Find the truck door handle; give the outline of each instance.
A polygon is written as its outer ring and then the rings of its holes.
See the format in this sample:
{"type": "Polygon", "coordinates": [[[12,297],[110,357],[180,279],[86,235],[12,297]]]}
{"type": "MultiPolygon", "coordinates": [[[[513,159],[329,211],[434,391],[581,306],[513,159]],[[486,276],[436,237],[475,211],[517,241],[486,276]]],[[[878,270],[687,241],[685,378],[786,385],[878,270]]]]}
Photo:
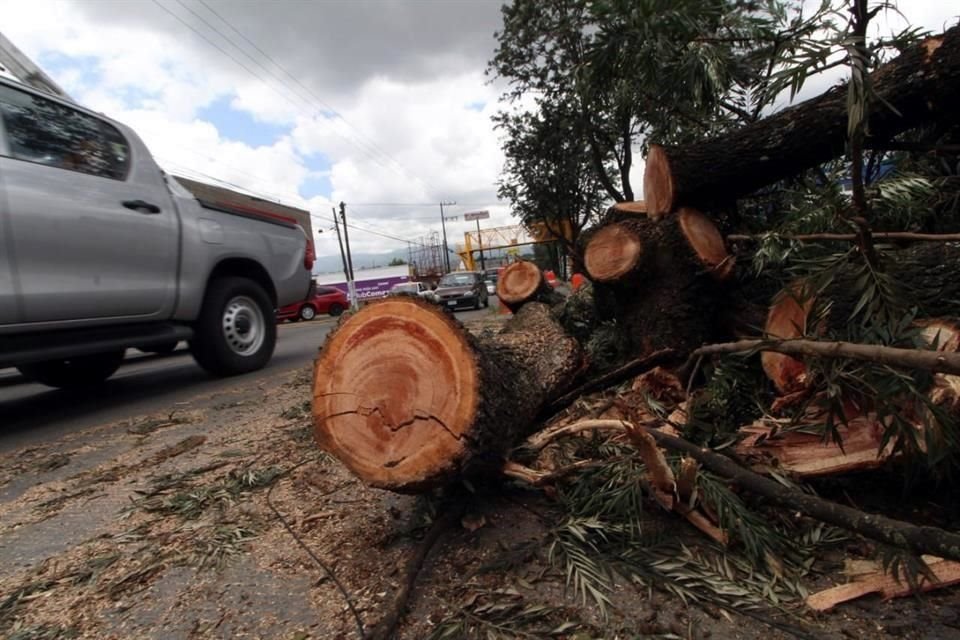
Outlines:
{"type": "Polygon", "coordinates": [[[161,212],[161,210],[158,206],[143,200],[128,200],[121,203],[126,208],[143,213],[156,214],[161,212]]]}

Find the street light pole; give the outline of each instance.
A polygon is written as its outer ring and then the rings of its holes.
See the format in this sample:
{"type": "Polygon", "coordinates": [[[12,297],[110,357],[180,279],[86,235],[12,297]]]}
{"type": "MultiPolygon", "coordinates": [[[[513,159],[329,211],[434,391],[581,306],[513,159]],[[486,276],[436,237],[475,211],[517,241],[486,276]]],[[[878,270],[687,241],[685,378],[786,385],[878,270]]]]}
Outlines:
{"type": "Polygon", "coordinates": [[[440,204],[441,219],[443,234],[444,256],[443,262],[445,267],[445,272],[450,272],[449,251],[445,227],[444,205],[451,206],[457,203],[454,201],[447,202],[441,201],[440,204]]]}

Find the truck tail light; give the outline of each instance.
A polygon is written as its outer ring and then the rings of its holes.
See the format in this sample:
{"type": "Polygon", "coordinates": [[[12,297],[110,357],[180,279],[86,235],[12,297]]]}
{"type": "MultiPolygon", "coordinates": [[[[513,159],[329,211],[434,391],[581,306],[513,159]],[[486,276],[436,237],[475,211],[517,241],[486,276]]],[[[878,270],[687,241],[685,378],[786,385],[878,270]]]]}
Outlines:
{"type": "Polygon", "coordinates": [[[307,244],[304,257],[304,265],[305,269],[312,271],[316,256],[314,244],[311,238],[307,238],[307,244]]]}

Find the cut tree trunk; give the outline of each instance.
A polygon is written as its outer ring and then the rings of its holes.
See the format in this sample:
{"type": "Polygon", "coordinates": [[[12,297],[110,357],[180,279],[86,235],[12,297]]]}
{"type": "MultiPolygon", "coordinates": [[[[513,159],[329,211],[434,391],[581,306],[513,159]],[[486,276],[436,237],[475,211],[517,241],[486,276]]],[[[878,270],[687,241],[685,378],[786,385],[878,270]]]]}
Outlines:
{"type": "MultiPolygon", "coordinates": [[[[679,147],[651,145],[644,174],[644,197],[649,216],[664,215],[683,205],[707,209],[728,204],[759,189],[844,154],[848,128],[847,87],[839,86],[821,95],[739,129],[703,142],[679,147]]],[[[927,39],[909,48],[896,58],[871,74],[871,82],[879,97],[869,119],[870,142],[885,141],[904,131],[938,119],[957,117],[960,100],[960,27],[954,27],[941,35],[927,39]]]]}
{"type": "Polygon", "coordinates": [[[562,301],[563,297],[554,290],[547,282],[542,272],[537,265],[532,262],[523,260],[512,263],[504,269],[499,278],[497,285],[497,295],[500,303],[515,313],[520,307],[529,302],[536,301],[551,305],[562,301]]]}
{"type": "Polygon", "coordinates": [[[315,366],[313,403],[314,433],[319,444],[370,486],[408,493],[426,491],[499,462],[506,450],[530,433],[534,417],[546,403],[566,389],[581,366],[580,346],[555,323],[546,304],[526,303],[497,336],[481,341],[472,336],[455,320],[433,305],[410,298],[394,298],[372,303],[342,323],[325,344],[315,366]]]}
{"type": "Polygon", "coordinates": [[[612,214],[603,226],[589,235],[585,250],[585,264],[598,300],[609,300],[612,312],[605,315],[615,320],[630,342],[629,355],[639,358],[661,349],[674,349],[683,354],[713,338],[716,332],[715,312],[721,299],[717,282],[727,280],[733,272],[733,262],[715,225],[703,214],[693,209],[682,209],[677,215],[658,220],[642,217],[612,214]]]}
{"type": "Polygon", "coordinates": [[[603,283],[634,280],[648,276],[662,275],[663,271],[677,268],[707,273],[717,280],[726,280],[733,273],[733,261],[727,250],[722,236],[716,226],[701,212],[691,208],[682,208],[675,218],[661,220],[617,215],[611,216],[608,222],[590,236],[586,246],[584,258],[587,271],[593,281],[603,283]]]}

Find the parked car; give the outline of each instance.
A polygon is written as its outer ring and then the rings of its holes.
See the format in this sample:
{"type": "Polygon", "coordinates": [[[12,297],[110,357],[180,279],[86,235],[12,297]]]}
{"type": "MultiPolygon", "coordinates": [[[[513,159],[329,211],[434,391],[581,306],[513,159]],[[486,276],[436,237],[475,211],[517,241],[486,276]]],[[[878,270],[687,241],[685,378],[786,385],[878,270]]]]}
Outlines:
{"type": "Polygon", "coordinates": [[[489,301],[487,289],[482,273],[477,271],[462,271],[445,274],[440,280],[437,288],[433,293],[435,301],[447,309],[452,310],[463,308],[471,308],[478,309],[489,306],[489,301]]]}
{"type": "Polygon", "coordinates": [[[484,272],[485,284],[487,289],[488,295],[495,295],[497,284],[499,279],[500,269],[496,268],[488,269],[484,272]]]}
{"type": "Polygon", "coordinates": [[[277,313],[277,321],[291,320],[296,321],[302,320],[307,321],[313,320],[319,312],[334,316],[338,316],[350,306],[346,293],[335,287],[318,286],[311,298],[288,305],[279,309],[277,313]]]}
{"type": "Polygon", "coordinates": [[[428,286],[421,282],[406,282],[393,285],[388,294],[389,296],[408,295],[428,299],[432,299],[432,292],[428,286]]]}
{"type": "Polygon", "coordinates": [[[157,165],[134,130],[87,109],[8,80],[0,79],[0,224],[6,249],[0,251],[0,367],[16,366],[28,379],[59,387],[95,384],[115,373],[129,347],[162,349],[186,339],[198,364],[216,375],[240,374],[261,368],[270,360],[276,343],[275,309],[305,298],[309,289],[314,258],[313,242],[293,218],[228,204],[201,202],[157,165]]]}

